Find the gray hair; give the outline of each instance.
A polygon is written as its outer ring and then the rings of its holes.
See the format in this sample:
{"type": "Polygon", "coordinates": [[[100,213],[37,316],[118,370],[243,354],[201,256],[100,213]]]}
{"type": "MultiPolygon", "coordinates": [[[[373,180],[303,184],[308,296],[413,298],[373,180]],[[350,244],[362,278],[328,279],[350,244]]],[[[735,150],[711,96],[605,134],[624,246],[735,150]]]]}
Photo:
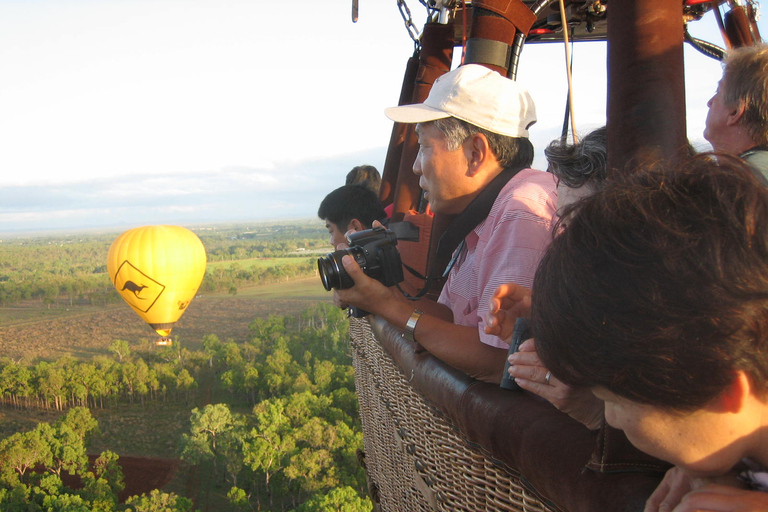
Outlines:
{"type": "Polygon", "coordinates": [[[448,117],[423,124],[431,124],[444,135],[448,151],[456,151],[466,139],[475,134],[483,134],[486,138],[492,151],[502,167],[530,167],[532,163],[534,150],[531,142],[526,137],[511,137],[495,133],[454,117],[448,117]]]}
{"type": "Polygon", "coordinates": [[[740,100],[744,101],[745,109],[742,124],[757,145],[768,145],[768,45],[761,44],[754,46],[742,47],[729,51],[724,62],[723,76],[720,84],[723,97],[723,103],[728,107],[736,107],[740,100]]]}
{"type": "Polygon", "coordinates": [[[553,140],[544,151],[549,164],[549,171],[553,173],[558,180],[570,188],[578,188],[589,184],[599,190],[605,180],[607,172],[607,153],[606,149],[607,131],[606,127],[601,127],[588,134],[578,143],[569,145],[564,138],[553,140]]]}

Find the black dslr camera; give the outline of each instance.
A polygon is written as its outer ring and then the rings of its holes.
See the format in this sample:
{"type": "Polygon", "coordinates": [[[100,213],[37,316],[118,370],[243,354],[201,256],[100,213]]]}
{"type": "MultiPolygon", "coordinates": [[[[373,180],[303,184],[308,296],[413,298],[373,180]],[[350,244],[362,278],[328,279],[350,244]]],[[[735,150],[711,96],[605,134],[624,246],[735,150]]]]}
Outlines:
{"type": "Polygon", "coordinates": [[[396,248],[397,238],[394,232],[382,227],[377,227],[351,234],[347,238],[350,248],[336,251],[318,259],[318,270],[325,290],[350,288],[355,284],[343,266],[341,260],[344,255],[351,255],[362,269],[366,275],[377,280],[386,286],[394,286],[404,280],[400,255],[396,248]]]}

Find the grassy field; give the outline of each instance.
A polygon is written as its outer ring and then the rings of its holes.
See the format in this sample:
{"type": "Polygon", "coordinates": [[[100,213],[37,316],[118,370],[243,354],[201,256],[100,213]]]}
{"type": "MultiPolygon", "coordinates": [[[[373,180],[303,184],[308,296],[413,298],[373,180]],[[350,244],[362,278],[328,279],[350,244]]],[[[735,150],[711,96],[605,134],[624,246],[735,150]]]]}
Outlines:
{"type": "MultiPolygon", "coordinates": [[[[111,343],[117,339],[127,340],[132,345],[156,340],[157,334],[135,314],[129,306],[123,303],[103,308],[88,307],[80,308],[56,307],[48,309],[38,301],[31,301],[20,306],[0,309],[0,357],[56,359],[66,354],[79,358],[89,358],[96,354],[106,354],[111,343]]],[[[332,295],[324,290],[318,277],[310,277],[238,290],[238,295],[216,294],[197,297],[174,327],[172,336],[194,350],[200,348],[203,336],[216,333],[223,341],[230,339],[241,341],[246,339],[250,322],[258,317],[265,317],[271,314],[288,315],[297,314],[313,303],[332,301],[332,295]]]]}
{"type": "Polygon", "coordinates": [[[208,271],[223,267],[228,268],[234,264],[244,269],[258,268],[256,269],[287,265],[292,265],[304,263],[308,259],[316,259],[317,256],[308,253],[305,255],[290,257],[264,258],[258,258],[229,261],[208,262],[207,267],[208,271]]]}
{"type": "MultiPolygon", "coordinates": [[[[239,290],[236,296],[261,299],[267,300],[272,299],[283,299],[303,301],[332,301],[332,294],[324,289],[319,277],[310,277],[308,278],[302,278],[280,283],[272,283],[267,285],[251,287],[239,290]]],[[[225,297],[224,292],[217,295],[217,297],[225,297]]]]}

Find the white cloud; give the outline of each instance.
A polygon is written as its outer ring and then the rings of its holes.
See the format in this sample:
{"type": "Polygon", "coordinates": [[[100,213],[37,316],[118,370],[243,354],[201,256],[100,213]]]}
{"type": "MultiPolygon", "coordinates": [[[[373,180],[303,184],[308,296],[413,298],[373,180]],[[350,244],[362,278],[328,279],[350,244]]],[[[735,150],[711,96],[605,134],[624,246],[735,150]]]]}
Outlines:
{"type": "MultiPolygon", "coordinates": [[[[181,219],[209,220],[314,215],[317,204],[328,191],[342,184],[344,175],[353,166],[366,162],[381,168],[392,125],[383,115],[383,108],[397,103],[405,64],[413,49],[395,2],[361,1],[359,23],[350,23],[350,0],[299,0],[279,5],[263,0],[38,0],[0,3],[0,146],[0,230],[73,225],[168,222],[181,219]]],[[[523,51],[518,79],[529,87],[537,104],[539,122],[530,130],[537,153],[536,166],[544,168],[542,149],[560,133],[565,105],[564,51],[562,45],[532,45],[523,51]]],[[[574,47],[575,120],[582,131],[605,123],[605,44],[581,42],[574,47]]],[[[699,145],[708,100],[720,75],[719,64],[687,49],[689,137],[699,145]]],[[[416,1],[411,5],[417,25],[424,22],[423,8],[416,1]]],[[[711,29],[701,37],[718,42],[717,30],[711,29]]],[[[714,20],[698,22],[714,27],[714,20]]]]}

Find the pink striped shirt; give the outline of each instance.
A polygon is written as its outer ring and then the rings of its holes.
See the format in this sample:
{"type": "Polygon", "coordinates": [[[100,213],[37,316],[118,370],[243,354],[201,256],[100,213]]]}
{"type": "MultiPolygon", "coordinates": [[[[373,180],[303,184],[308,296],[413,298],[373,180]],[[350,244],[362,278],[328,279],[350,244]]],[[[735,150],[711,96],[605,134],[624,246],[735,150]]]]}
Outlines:
{"type": "Polygon", "coordinates": [[[535,272],[544,251],[552,238],[552,228],[557,205],[556,184],[552,174],[530,169],[524,169],[511,179],[500,192],[487,218],[476,227],[466,238],[465,254],[460,255],[445,284],[438,301],[450,307],[456,324],[477,327],[482,342],[492,346],[507,349],[510,343],[485,333],[485,318],[489,309],[489,300],[499,285],[512,282],[531,288],[535,272]]]}

